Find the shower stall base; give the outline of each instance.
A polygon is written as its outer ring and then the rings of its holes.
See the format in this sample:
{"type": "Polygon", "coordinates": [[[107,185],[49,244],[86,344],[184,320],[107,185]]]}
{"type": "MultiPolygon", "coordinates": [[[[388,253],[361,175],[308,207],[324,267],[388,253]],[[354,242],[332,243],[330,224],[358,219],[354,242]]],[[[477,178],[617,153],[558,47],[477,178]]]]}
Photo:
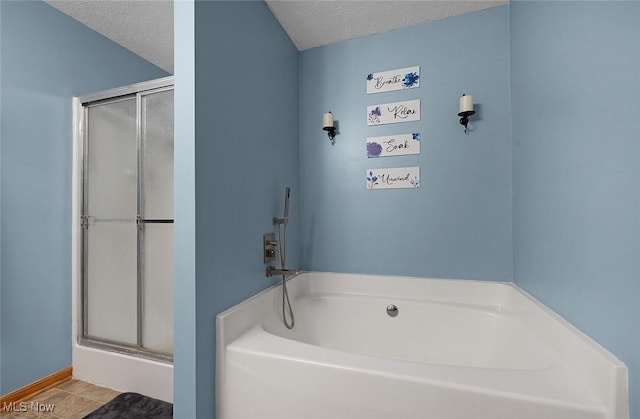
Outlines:
{"type": "Polygon", "coordinates": [[[84,346],[74,343],[73,348],[73,378],[124,392],[134,392],[172,403],[173,399],[173,365],[157,361],[84,346]]]}
{"type": "Polygon", "coordinates": [[[282,324],[280,304],[282,287],[275,286],[217,316],[217,419],[271,418],[340,419],[426,418],[473,419],[628,419],[627,368],[610,353],[512,283],[316,273],[305,273],[288,280],[289,290],[297,325],[290,331],[282,324]]]}

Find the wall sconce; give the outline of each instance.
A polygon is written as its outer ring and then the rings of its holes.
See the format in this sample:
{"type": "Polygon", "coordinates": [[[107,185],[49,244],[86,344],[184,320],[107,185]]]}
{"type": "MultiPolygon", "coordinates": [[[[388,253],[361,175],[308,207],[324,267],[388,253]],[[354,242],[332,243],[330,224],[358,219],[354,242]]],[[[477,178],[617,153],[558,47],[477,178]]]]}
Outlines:
{"type": "Polygon", "coordinates": [[[468,117],[476,113],[473,109],[473,96],[464,94],[460,97],[459,104],[459,111],[458,116],[461,117],[459,121],[461,125],[465,126],[465,134],[468,134],[469,131],[468,126],[469,121],[468,117]]]}
{"type": "Polygon", "coordinates": [[[323,130],[327,131],[327,133],[332,145],[336,144],[335,143],[336,129],[334,125],[333,114],[330,112],[328,112],[323,114],[323,130]]]}

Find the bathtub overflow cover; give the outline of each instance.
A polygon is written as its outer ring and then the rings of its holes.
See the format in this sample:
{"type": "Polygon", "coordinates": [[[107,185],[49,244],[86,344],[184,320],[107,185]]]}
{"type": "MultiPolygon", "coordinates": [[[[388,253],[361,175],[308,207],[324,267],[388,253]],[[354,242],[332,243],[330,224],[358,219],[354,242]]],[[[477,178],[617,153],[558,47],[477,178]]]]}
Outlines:
{"type": "Polygon", "coordinates": [[[387,313],[390,317],[395,317],[397,316],[399,311],[397,306],[393,304],[389,304],[386,309],[387,313]]]}

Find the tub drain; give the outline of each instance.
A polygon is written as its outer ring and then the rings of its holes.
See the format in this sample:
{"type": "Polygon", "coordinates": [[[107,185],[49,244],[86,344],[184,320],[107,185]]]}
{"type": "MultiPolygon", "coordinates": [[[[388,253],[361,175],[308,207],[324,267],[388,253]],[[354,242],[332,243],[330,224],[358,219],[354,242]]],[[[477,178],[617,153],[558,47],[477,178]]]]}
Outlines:
{"type": "Polygon", "coordinates": [[[387,313],[390,317],[395,317],[397,316],[399,311],[397,306],[393,304],[389,304],[386,309],[387,313]]]}

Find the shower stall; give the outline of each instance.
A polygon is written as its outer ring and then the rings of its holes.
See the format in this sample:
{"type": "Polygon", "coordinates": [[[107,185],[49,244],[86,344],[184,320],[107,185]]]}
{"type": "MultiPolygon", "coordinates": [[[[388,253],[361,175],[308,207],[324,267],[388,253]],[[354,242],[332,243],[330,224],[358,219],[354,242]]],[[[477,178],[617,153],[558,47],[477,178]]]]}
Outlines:
{"type": "Polygon", "coordinates": [[[74,98],[74,234],[73,357],[74,377],[123,391],[134,391],[172,402],[173,348],[173,78],[169,77],[74,98]]]}

